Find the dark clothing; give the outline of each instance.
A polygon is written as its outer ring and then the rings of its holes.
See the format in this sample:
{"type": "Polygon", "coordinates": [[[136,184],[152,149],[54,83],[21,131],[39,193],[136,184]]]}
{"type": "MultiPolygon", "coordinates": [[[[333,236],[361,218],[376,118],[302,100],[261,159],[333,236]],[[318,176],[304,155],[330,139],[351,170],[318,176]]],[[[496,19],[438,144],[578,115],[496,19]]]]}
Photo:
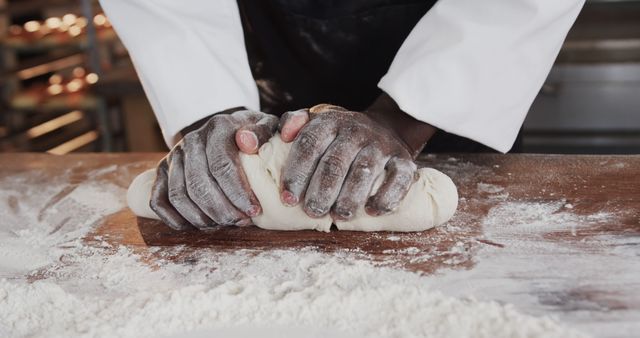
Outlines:
{"type": "MultiPolygon", "coordinates": [[[[284,112],[312,106],[319,103],[331,103],[356,111],[363,111],[382,93],[377,84],[381,77],[386,73],[398,50],[415,25],[434,4],[436,0],[357,0],[353,1],[341,0],[238,0],[251,69],[260,92],[261,106],[264,112],[280,115],[284,112]]],[[[485,146],[465,138],[438,131],[426,147],[426,152],[466,152],[493,151],[485,146]]]]}

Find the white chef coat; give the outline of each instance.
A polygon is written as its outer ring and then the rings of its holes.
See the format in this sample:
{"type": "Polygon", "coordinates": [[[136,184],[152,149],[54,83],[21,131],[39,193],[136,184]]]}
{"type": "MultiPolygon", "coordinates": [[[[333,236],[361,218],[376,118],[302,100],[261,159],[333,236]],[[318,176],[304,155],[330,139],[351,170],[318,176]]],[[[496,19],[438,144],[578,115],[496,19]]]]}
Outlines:
{"type": "MultiPolygon", "coordinates": [[[[403,43],[387,73],[377,85],[393,98],[402,110],[415,118],[448,132],[474,140],[502,152],[507,152],[512,146],[528,110],[549,72],[569,29],[586,0],[439,0],[423,17],[403,43]]],[[[240,106],[259,111],[259,94],[250,70],[238,7],[235,0],[99,0],[102,6],[129,52],[168,145],[172,147],[179,139],[181,129],[207,116],[226,109],[240,106]]]]}

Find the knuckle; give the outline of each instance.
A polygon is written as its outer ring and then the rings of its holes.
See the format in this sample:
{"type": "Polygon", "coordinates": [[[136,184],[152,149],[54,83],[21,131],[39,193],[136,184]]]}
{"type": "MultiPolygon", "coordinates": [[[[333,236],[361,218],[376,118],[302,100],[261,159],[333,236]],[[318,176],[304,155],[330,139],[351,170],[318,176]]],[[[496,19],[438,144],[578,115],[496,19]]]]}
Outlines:
{"type": "Polygon", "coordinates": [[[217,114],[210,118],[212,119],[208,120],[211,121],[218,123],[224,121],[228,121],[230,116],[234,115],[235,114],[239,112],[237,112],[230,115],[228,114],[217,114]]]}
{"type": "Polygon", "coordinates": [[[187,180],[186,184],[186,188],[189,195],[192,199],[196,199],[200,201],[206,200],[206,196],[208,196],[208,190],[205,183],[201,180],[197,179],[190,179],[192,180],[187,180]]]}
{"type": "Polygon", "coordinates": [[[348,123],[350,124],[346,125],[344,131],[349,135],[355,136],[359,135],[363,133],[365,129],[364,128],[361,124],[357,123],[348,123]]]}
{"type": "Polygon", "coordinates": [[[416,170],[417,166],[416,165],[413,161],[402,159],[395,158],[390,161],[389,162],[390,167],[399,171],[407,171],[411,172],[416,170]]]}
{"type": "Polygon", "coordinates": [[[337,155],[328,155],[323,158],[321,163],[323,170],[323,175],[332,178],[337,178],[341,177],[345,175],[345,162],[343,158],[337,155]]]}
{"type": "Polygon", "coordinates": [[[413,180],[414,176],[412,172],[402,171],[400,173],[399,171],[395,177],[395,180],[399,185],[404,186],[409,186],[413,180]]]}
{"type": "Polygon", "coordinates": [[[354,162],[353,167],[352,166],[353,177],[359,180],[360,180],[369,176],[372,174],[372,170],[374,166],[375,165],[373,161],[369,160],[362,160],[354,162]]]}
{"type": "Polygon", "coordinates": [[[185,153],[201,150],[205,143],[201,133],[197,131],[186,134],[182,141],[182,146],[185,153]]]}
{"type": "Polygon", "coordinates": [[[185,146],[188,146],[192,144],[197,142],[198,138],[197,136],[198,136],[196,132],[192,132],[188,133],[184,136],[182,141],[185,146]]]}
{"type": "Polygon", "coordinates": [[[277,125],[279,121],[279,119],[274,115],[262,113],[258,113],[260,114],[259,117],[264,120],[264,123],[269,126],[273,127],[277,125]]]}
{"type": "Polygon", "coordinates": [[[211,129],[225,129],[229,127],[232,123],[233,118],[232,115],[224,114],[216,114],[207,123],[211,129]]]}
{"type": "Polygon", "coordinates": [[[259,113],[254,111],[245,109],[241,109],[241,110],[236,111],[226,116],[230,116],[236,118],[246,118],[255,116],[259,114],[259,113]]]}
{"type": "Polygon", "coordinates": [[[417,169],[417,165],[412,161],[408,161],[402,161],[404,162],[405,170],[410,173],[416,171],[417,169]]]}
{"type": "Polygon", "coordinates": [[[181,189],[176,187],[170,187],[168,190],[168,198],[171,203],[175,205],[176,204],[180,203],[184,200],[185,196],[185,192],[181,189]]]}
{"type": "Polygon", "coordinates": [[[223,178],[228,176],[235,170],[235,166],[231,160],[225,156],[217,156],[213,158],[209,165],[209,168],[212,175],[217,178],[223,178]]]}
{"type": "Polygon", "coordinates": [[[302,132],[298,137],[297,142],[300,152],[305,153],[311,153],[318,147],[320,138],[315,133],[310,131],[302,132]]]}
{"type": "Polygon", "coordinates": [[[415,175],[416,169],[414,164],[412,162],[412,166],[409,166],[403,169],[396,172],[395,178],[396,182],[406,189],[408,189],[415,179],[415,175]]]}

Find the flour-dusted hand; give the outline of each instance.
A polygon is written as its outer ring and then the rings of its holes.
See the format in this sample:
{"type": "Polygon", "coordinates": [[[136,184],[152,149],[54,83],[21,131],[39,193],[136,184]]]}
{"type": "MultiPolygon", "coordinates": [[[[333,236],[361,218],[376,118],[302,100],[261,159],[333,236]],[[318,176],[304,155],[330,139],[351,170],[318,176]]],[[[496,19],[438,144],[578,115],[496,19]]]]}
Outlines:
{"type": "Polygon", "coordinates": [[[259,112],[244,110],[240,110],[230,114],[222,113],[209,118],[201,127],[186,134],[183,138],[158,165],[150,199],[150,207],[166,224],[175,229],[187,229],[193,227],[201,229],[219,225],[247,225],[251,223],[251,217],[261,214],[261,206],[250,187],[239,159],[239,150],[249,154],[256,153],[261,145],[269,140],[279,126],[277,117],[259,112]]]}
{"type": "Polygon", "coordinates": [[[416,166],[413,161],[410,147],[390,128],[373,119],[367,114],[348,110],[338,106],[323,104],[312,108],[286,113],[281,120],[281,135],[285,142],[293,142],[291,152],[282,172],[281,201],[290,206],[298,205],[304,197],[303,207],[308,216],[319,217],[331,212],[336,219],[349,220],[354,216],[357,209],[364,204],[367,212],[371,215],[381,215],[390,213],[396,209],[408,191],[415,178],[416,166]],[[374,180],[386,169],[386,178],[374,196],[369,196],[374,180]]]}

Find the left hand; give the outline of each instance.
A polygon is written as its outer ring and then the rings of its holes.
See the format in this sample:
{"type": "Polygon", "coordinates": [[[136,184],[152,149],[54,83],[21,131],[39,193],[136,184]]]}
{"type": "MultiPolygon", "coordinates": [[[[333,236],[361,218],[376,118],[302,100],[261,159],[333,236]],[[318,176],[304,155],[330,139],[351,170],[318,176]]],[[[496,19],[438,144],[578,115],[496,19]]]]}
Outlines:
{"type": "MultiPolygon", "coordinates": [[[[375,216],[390,213],[396,209],[408,191],[414,180],[414,175],[417,168],[413,160],[413,155],[418,153],[426,141],[433,133],[424,136],[425,140],[417,151],[400,135],[411,136],[415,133],[415,126],[406,125],[414,129],[405,132],[393,128],[397,123],[386,123],[378,117],[386,115],[389,119],[390,111],[380,112],[376,107],[386,107],[386,104],[378,104],[367,113],[351,111],[339,106],[321,104],[308,109],[285,113],[281,119],[281,136],[284,142],[294,141],[291,151],[282,172],[281,189],[281,200],[287,205],[293,206],[299,204],[304,196],[303,208],[310,217],[320,217],[330,212],[336,219],[349,220],[354,216],[357,209],[364,204],[367,213],[375,216]],[[374,180],[385,170],[387,170],[383,183],[374,195],[369,197],[374,180]]],[[[390,116],[396,121],[406,119],[390,116]]]]}

